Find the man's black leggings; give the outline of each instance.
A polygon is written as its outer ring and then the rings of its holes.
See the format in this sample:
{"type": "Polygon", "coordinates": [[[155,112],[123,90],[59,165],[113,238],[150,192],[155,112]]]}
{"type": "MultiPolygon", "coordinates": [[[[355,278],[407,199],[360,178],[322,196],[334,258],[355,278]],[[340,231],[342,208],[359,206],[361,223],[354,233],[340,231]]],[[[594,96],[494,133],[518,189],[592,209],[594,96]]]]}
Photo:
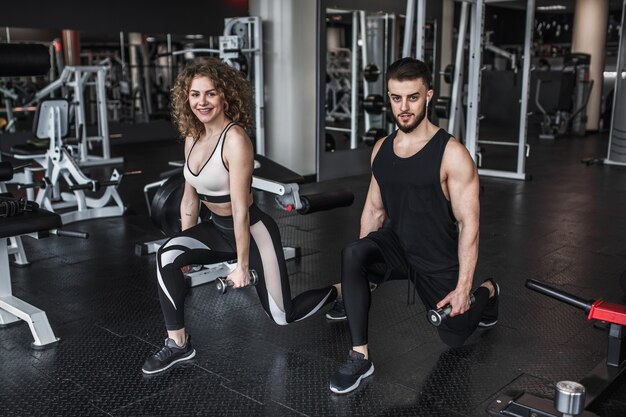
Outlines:
{"type": "MultiPolygon", "coordinates": [[[[376,264],[385,263],[382,251],[373,240],[366,237],[350,244],[343,249],[342,256],[342,292],[352,339],[353,347],[368,344],[368,317],[371,301],[371,295],[368,276],[372,267],[376,264]]],[[[446,319],[438,328],[440,339],[448,345],[454,347],[461,346],[477,327],[484,310],[489,300],[489,290],[483,286],[474,291],[475,301],[466,313],[446,319]]],[[[453,290],[456,283],[449,288],[444,288],[440,285],[431,285],[433,281],[409,270],[394,270],[387,273],[387,279],[408,279],[410,274],[416,287],[417,293],[428,309],[434,308],[437,303],[453,290]]]]}

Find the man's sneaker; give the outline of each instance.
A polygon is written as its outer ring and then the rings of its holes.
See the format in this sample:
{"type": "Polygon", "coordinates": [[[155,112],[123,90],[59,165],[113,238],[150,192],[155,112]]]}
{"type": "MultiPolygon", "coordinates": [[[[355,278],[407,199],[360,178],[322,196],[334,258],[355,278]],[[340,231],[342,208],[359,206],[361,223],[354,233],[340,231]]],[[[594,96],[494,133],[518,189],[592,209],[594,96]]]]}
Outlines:
{"type": "Polygon", "coordinates": [[[498,320],[499,300],[500,290],[499,286],[492,278],[488,278],[483,282],[490,281],[495,290],[495,294],[489,301],[481,317],[478,327],[483,328],[490,328],[496,325],[498,320]]]}
{"type": "Polygon", "coordinates": [[[374,364],[369,360],[365,359],[364,354],[351,350],[348,355],[347,362],[339,368],[338,372],[333,375],[330,379],[330,390],[338,394],[343,394],[355,390],[360,384],[361,380],[373,374],[374,370],[374,364]]]}
{"type": "Polygon", "coordinates": [[[346,312],[345,309],[344,304],[342,299],[336,299],[333,304],[332,308],[327,312],[325,316],[328,320],[339,321],[347,320],[346,312]]]}
{"type": "Polygon", "coordinates": [[[161,350],[146,360],[142,368],[142,372],[145,374],[153,374],[165,371],[177,363],[192,359],[196,353],[190,342],[190,335],[187,335],[186,343],[183,347],[179,347],[174,340],[169,338],[165,339],[165,345],[161,350]]]}

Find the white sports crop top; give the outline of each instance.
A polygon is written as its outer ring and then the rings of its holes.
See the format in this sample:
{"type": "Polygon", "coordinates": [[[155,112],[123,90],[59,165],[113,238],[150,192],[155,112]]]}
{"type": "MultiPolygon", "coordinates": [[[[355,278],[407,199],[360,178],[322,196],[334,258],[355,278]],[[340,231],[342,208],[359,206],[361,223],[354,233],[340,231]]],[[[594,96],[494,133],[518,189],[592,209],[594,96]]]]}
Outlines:
{"type": "Polygon", "coordinates": [[[184,170],[185,181],[195,188],[201,200],[214,203],[221,203],[230,202],[229,172],[224,163],[223,158],[223,146],[227,132],[235,123],[231,122],[223,130],[218,139],[215,149],[205,164],[202,166],[197,174],[191,171],[188,163],[189,157],[197,141],[194,142],[186,158],[184,170]]]}

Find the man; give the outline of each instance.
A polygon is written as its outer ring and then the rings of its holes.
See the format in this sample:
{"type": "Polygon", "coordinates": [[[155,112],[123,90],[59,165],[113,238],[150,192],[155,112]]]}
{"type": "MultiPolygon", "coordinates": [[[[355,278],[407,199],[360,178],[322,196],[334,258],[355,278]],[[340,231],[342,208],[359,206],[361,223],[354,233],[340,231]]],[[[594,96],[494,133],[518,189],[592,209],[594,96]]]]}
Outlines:
{"type": "Polygon", "coordinates": [[[361,218],[360,239],[348,245],[342,252],[342,293],[353,345],[346,362],[330,380],[330,389],[336,393],[347,393],[357,388],[361,380],[373,374],[374,366],[369,358],[367,334],[371,294],[368,278],[370,267],[384,263],[387,270],[386,279],[410,279],[423,303],[430,309],[451,305],[451,315],[438,328],[440,339],[449,346],[461,346],[478,326],[491,327],[497,323],[499,287],[492,279],[485,280],[473,294],[475,299],[470,305],[470,299],[478,253],[479,229],[479,180],[475,164],[464,146],[427,119],[427,108],[433,95],[428,67],[421,61],[410,58],[403,58],[388,66],[386,78],[391,108],[398,130],[375,143],[371,157],[372,177],[361,218]]]}

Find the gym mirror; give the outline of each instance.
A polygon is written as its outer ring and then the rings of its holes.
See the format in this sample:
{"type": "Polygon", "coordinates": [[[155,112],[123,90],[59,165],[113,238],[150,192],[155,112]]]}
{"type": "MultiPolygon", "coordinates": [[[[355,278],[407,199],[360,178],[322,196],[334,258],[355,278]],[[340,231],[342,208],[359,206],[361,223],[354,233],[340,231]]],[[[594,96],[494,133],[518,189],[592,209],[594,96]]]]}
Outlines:
{"type": "Polygon", "coordinates": [[[379,138],[388,134],[393,127],[385,103],[385,94],[384,69],[398,54],[397,18],[394,14],[345,9],[327,8],[325,18],[326,45],[325,58],[324,124],[325,128],[325,152],[331,152],[368,148],[379,138]]]}

